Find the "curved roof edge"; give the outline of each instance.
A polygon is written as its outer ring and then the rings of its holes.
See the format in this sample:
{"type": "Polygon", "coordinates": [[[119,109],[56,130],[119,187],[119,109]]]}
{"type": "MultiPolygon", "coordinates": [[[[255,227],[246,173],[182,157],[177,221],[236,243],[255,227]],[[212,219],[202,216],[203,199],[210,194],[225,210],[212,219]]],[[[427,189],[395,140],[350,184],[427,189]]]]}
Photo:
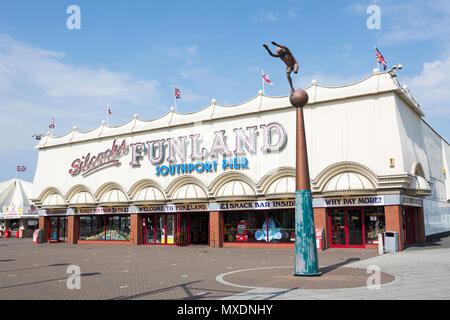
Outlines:
{"type": "MultiPolygon", "coordinates": [[[[228,106],[219,105],[214,98],[210,104],[197,111],[183,114],[176,112],[172,109],[160,117],[152,120],[141,120],[136,113],[133,118],[118,126],[108,126],[104,121],[96,128],[83,132],[78,131],[76,127],[62,136],[56,137],[48,133],[43,137],[35,148],[39,149],[85,141],[122,135],[188,124],[203,121],[207,121],[241,115],[283,109],[291,107],[288,96],[274,97],[263,95],[261,89],[256,96],[242,103],[228,106]]],[[[319,85],[315,80],[305,89],[309,96],[309,105],[330,101],[394,91],[420,116],[424,115],[416,101],[412,97],[409,91],[401,86],[395,76],[391,76],[388,72],[378,72],[370,75],[365,78],[354,83],[332,87],[319,85]]]]}

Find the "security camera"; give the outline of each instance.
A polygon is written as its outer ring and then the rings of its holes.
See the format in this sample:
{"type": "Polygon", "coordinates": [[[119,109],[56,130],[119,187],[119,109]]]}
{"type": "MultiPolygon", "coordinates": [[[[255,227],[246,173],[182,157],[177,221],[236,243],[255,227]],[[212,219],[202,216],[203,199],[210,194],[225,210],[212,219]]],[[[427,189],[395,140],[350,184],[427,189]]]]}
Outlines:
{"type": "Polygon", "coordinates": [[[42,136],[42,134],[33,133],[32,136],[34,138],[37,140],[41,140],[42,136]]]}

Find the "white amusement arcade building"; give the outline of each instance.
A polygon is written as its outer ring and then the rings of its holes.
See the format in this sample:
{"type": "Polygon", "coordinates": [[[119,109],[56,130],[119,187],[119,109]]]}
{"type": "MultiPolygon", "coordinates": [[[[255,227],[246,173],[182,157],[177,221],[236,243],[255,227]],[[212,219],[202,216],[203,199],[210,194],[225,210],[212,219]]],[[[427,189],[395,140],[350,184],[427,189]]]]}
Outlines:
{"type": "MultiPolygon", "coordinates": [[[[31,198],[39,211],[39,226],[44,232],[45,241],[54,242],[64,241],[71,244],[94,243],[165,245],[205,244],[216,247],[294,247],[295,183],[295,110],[290,104],[288,97],[267,97],[260,92],[256,97],[239,105],[221,106],[214,100],[206,107],[190,114],[179,114],[172,110],[159,119],[144,121],[136,116],[119,127],[109,127],[104,123],[89,132],[72,131],[61,137],[46,136],[38,143],[39,157],[31,198]]],[[[356,83],[338,87],[324,87],[314,81],[307,89],[309,100],[304,112],[315,222],[316,228],[322,228],[326,247],[347,247],[370,248],[376,247],[379,232],[398,231],[400,250],[410,244],[424,241],[426,235],[450,231],[450,180],[448,176],[450,156],[450,145],[423,120],[424,113],[406,88],[401,86],[392,72],[375,73],[356,83]]]]}

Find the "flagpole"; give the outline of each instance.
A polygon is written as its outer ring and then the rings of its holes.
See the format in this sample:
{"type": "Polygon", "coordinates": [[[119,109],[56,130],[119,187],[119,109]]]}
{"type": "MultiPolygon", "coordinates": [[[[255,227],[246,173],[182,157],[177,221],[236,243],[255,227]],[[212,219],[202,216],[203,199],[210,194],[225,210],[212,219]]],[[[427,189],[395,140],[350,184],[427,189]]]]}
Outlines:
{"type": "Polygon", "coordinates": [[[262,86],[263,96],[265,92],[265,86],[264,82],[265,82],[263,77],[264,73],[262,68],[262,77],[261,75],[262,86]]]}
{"type": "Polygon", "coordinates": [[[106,115],[106,125],[110,126],[109,125],[109,106],[107,103],[106,108],[107,108],[106,112],[107,110],[106,115]]]}
{"type": "Polygon", "coordinates": [[[177,102],[175,90],[176,88],[177,87],[173,86],[173,91],[174,101],[175,107],[174,105],[175,109],[175,112],[177,112],[177,102]]]}

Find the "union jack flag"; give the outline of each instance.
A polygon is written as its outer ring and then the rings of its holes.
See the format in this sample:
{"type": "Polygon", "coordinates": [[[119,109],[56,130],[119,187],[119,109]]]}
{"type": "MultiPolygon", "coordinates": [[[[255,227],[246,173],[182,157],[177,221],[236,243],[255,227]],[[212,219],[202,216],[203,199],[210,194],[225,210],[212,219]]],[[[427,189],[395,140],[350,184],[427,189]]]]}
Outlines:
{"type": "Polygon", "coordinates": [[[377,60],[377,63],[381,63],[383,67],[383,70],[386,70],[386,63],[384,58],[380,51],[379,51],[376,46],[375,48],[377,60]]]}
{"type": "Polygon", "coordinates": [[[175,97],[176,99],[180,99],[181,97],[181,91],[179,89],[175,87],[174,90],[175,97]]]}
{"type": "Polygon", "coordinates": [[[52,119],[49,125],[50,130],[51,129],[55,128],[54,119],[52,119]]]}
{"type": "Polygon", "coordinates": [[[26,166],[17,166],[17,172],[22,172],[26,171],[26,166]]]}

